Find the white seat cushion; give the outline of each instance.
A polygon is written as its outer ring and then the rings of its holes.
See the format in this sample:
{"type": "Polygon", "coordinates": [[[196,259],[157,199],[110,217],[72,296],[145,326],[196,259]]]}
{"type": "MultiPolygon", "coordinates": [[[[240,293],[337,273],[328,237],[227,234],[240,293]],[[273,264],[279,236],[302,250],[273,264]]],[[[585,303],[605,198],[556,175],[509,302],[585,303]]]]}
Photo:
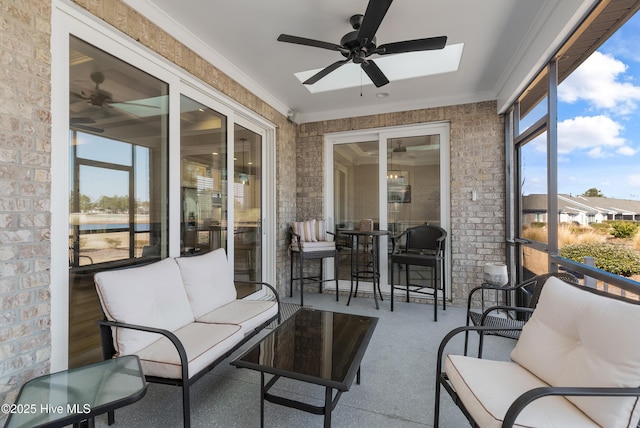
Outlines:
{"type": "MultiPolygon", "coordinates": [[[[194,320],[178,267],[173,259],[169,258],[155,263],[139,267],[101,272],[94,276],[97,291],[104,312],[108,320],[164,329],[171,331],[177,330],[194,320]]],[[[118,355],[134,354],[157,340],[157,335],[130,329],[117,328],[114,335],[114,344],[118,355]]]]}
{"type": "Polygon", "coordinates": [[[276,301],[245,300],[239,299],[227,304],[208,313],[198,318],[197,322],[210,323],[235,324],[241,325],[244,335],[249,333],[262,324],[276,315],[278,310],[276,301]]]}
{"type": "Polygon", "coordinates": [[[188,257],[180,257],[175,259],[179,267],[186,292],[194,317],[198,318],[237,299],[237,293],[234,282],[231,267],[228,262],[225,250],[221,248],[201,255],[188,257]]]}
{"type": "MultiPolygon", "coordinates": [[[[538,304],[531,318],[524,327],[516,346],[511,355],[512,359],[552,386],[640,387],[640,342],[637,329],[640,324],[640,306],[591,293],[552,277],[545,284],[538,304]]],[[[640,406],[636,397],[567,397],[578,407],[599,424],[606,427],[635,427],[640,417],[640,406]]]]}
{"type": "MultiPolygon", "coordinates": [[[[326,251],[334,251],[336,247],[334,241],[316,241],[312,242],[301,242],[300,244],[303,252],[326,251]]],[[[292,244],[290,248],[294,251],[299,251],[298,244],[292,244]]]]}
{"type": "MultiPolygon", "coordinates": [[[[448,355],[445,360],[445,370],[454,389],[478,425],[484,428],[501,427],[506,412],[515,399],[523,393],[533,388],[549,386],[516,363],[503,361],[486,360],[458,355],[448,355]]],[[[584,428],[599,426],[564,397],[552,396],[535,400],[522,411],[516,421],[516,427],[584,428]]]]}
{"type": "MultiPolygon", "coordinates": [[[[174,332],[185,348],[189,364],[189,378],[203,370],[207,366],[233,348],[244,336],[240,326],[228,324],[211,324],[194,322],[174,332]]],[[[174,345],[165,337],[163,337],[137,353],[141,361],[143,372],[147,375],[176,379],[181,378],[181,365],[179,355],[174,345]]]]}

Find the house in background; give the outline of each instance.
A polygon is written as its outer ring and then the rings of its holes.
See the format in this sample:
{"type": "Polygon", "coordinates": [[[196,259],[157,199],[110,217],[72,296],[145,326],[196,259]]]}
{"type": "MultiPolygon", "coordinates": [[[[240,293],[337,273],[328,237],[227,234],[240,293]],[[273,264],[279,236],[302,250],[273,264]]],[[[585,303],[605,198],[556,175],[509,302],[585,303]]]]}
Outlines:
{"type": "MultiPolygon", "coordinates": [[[[559,223],[569,223],[587,226],[592,223],[601,223],[608,220],[619,220],[640,221],[640,201],[603,197],[573,196],[560,193],[557,197],[559,223]]],[[[547,195],[536,194],[522,196],[523,225],[529,226],[533,223],[548,223],[547,195]]]]}

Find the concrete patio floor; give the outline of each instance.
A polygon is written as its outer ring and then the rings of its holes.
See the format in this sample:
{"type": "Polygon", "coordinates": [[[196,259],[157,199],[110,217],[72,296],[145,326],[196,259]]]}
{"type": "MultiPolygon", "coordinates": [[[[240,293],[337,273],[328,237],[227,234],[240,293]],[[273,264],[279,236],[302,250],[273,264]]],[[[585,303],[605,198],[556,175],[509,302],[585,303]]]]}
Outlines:
{"type": "MultiPolygon", "coordinates": [[[[349,391],[343,394],[332,416],[333,427],[393,427],[412,428],[433,426],[434,392],[437,348],[442,337],[451,330],[465,323],[465,309],[458,307],[447,307],[446,311],[439,310],[437,323],[433,321],[433,307],[429,304],[396,302],[395,310],[391,313],[388,299],[381,303],[380,310],[375,310],[373,298],[359,297],[352,299],[350,306],[346,306],[347,296],[340,295],[340,302],[335,302],[335,294],[305,292],[305,305],[317,309],[380,317],[379,321],[361,365],[362,374],[361,385],[354,383],[349,391]]],[[[250,345],[248,344],[194,384],[191,390],[191,419],[193,427],[260,427],[260,372],[232,367],[229,363],[250,345]]],[[[148,393],[141,401],[116,411],[116,423],[111,427],[182,427],[181,388],[149,383],[148,393]]],[[[323,417],[265,402],[265,427],[323,427],[323,417]]],[[[288,380],[280,380],[276,393],[318,405],[323,404],[324,388],[288,380]]],[[[470,426],[462,414],[443,390],[440,426],[453,428],[470,426]]],[[[507,359],[515,342],[508,339],[489,337],[485,349],[485,358],[507,359]]],[[[449,347],[451,352],[457,353],[462,351],[461,337],[449,347]]],[[[96,418],[96,427],[107,427],[106,414],[96,418]]],[[[293,298],[283,297],[282,302],[299,303],[299,294],[295,293],[293,298]]],[[[477,344],[475,334],[472,343],[477,344]]]]}

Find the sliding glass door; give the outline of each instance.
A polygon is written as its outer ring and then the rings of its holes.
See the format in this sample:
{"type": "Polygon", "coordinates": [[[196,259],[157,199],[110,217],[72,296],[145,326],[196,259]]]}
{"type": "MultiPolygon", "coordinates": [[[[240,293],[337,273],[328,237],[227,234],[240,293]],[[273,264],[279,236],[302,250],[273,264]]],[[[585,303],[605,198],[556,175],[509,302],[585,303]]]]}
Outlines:
{"type": "Polygon", "coordinates": [[[100,341],[95,322],[103,316],[93,282],[93,275],[97,272],[159,259],[168,256],[168,84],[105,52],[79,39],[71,37],[69,51],[69,218],[68,222],[69,238],[68,292],[69,304],[69,368],[101,360],[100,341]]]}
{"type": "MultiPolygon", "coordinates": [[[[326,188],[330,189],[325,202],[330,211],[329,218],[334,218],[333,225],[338,235],[342,254],[339,258],[341,289],[349,289],[351,243],[338,233],[342,230],[358,229],[362,220],[373,219],[374,229],[388,230],[393,237],[408,228],[425,223],[441,226],[447,229],[449,224],[448,157],[448,124],[428,125],[382,129],[372,132],[354,132],[325,136],[327,169],[326,188]]],[[[380,267],[382,291],[388,293],[388,252],[384,248],[391,250],[391,239],[384,237],[380,240],[380,267]]]]}

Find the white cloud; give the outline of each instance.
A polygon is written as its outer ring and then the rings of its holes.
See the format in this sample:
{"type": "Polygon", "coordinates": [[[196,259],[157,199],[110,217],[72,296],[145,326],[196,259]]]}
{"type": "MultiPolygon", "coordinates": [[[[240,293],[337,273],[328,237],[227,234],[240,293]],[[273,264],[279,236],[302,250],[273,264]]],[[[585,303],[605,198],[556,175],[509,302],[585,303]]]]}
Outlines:
{"type": "Polygon", "coordinates": [[[623,126],[619,123],[608,117],[600,115],[598,116],[579,116],[571,119],[567,119],[558,123],[558,152],[561,154],[567,154],[577,150],[586,150],[591,157],[603,157],[609,154],[608,149],[616,148],[621,154],[630,155],[629,150],[634,150],[630,148],[625,149],[625,144],[626,140],[620,136],[623,126]]]}
{"type": "Polygon", "coordinates": [[[630,187],[640,187],[640,175],[636,174],[637,175],[630,175],[626,178],[628,178],[628,183],[630,187]]]}
{"type": "Polygon", "coordinates": [[[635,110],[640,99],[640,86],[636,86],[629,82],[618,81],[624,74],[627,69],[626,65],[609,54],[603,54],[596,51],[558,86],[558,96],[560,101],[571,103],[581,100],[587,101],[593,106],[600,109],[612,110],[620,114],[628,114],[635,110]]]}
{"type": "Polygon", "coordinates": [[[623,146],[617,149],[617,153],[623,155],[628,156],[632,156],[636,154],[637,152],[637,150],[631,147],[627,146],[623,146]]]}

